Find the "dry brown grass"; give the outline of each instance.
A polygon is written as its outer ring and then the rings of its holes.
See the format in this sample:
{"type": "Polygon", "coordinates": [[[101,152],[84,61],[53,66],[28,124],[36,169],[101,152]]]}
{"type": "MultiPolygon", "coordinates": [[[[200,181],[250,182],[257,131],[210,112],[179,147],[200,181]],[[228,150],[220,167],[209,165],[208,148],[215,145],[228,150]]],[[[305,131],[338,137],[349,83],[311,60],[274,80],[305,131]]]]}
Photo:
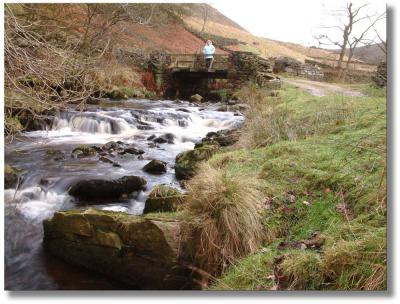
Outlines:
{"type": "Polygon", "coordinates": [[[90,71],[90,76],[97,85],[101,88],[110,90],[113,86],[122,87],[142,87],[141,80],[141,76],[136,70],[131,67],[120,64],[115,58],[111,57],[104,61],[95,68],[90,71]]]}
{"type": "Polygon", "coordinates": [[[229,176],[222,170],[214,168],[206,163],[199,168],[198,173],[187,185],[188,191],[188,198],[183,211],[199,237],[200,241],[199,247],[196,253],[195,260],[201,268],[212,274],[218,274],[238,258],[254,252],[259,246],[262,239],[262,228],[260,211],[261,195],[257,189],[255,181],[247,176],[241,175],[229,176]]]}

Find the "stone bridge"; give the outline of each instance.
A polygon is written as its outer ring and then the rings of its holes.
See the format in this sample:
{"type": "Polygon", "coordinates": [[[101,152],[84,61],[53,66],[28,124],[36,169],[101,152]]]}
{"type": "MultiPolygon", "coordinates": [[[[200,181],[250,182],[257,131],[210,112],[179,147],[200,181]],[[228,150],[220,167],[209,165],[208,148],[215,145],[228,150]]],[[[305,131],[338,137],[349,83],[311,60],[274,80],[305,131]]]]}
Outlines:
{"type": "Polygon", "coordinates": [[[222,99],[219,95],[228,96],[232,92],[250,81],[255,83],[260,87],[268,86],[274,88],[280,85],[280,80],[276,75],[272,74],[272,67],[269,61],[250,52],[240,52],[232,51],[228,54],[215,54],[212,69],[208,72],[205,62],[203,54],[172,54],[160,53],[150,56],[149,65],[149,69],[153,74],[158,90],[163,93],[166,98],[187,98],[196,93],[201,95],[207,99],[215,100],[222,99]]]}

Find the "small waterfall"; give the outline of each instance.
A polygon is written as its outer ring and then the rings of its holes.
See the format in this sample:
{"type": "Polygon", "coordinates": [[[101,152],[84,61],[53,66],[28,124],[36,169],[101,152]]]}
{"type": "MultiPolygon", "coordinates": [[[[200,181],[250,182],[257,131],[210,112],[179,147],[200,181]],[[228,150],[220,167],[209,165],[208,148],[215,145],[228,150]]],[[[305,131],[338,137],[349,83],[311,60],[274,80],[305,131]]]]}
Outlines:
{"type": "Polygon", "coordinates": [[[113,134],[119,134],[132,129],[136,129],[134,125],[130,124],[123,118],[112,117],[102,113],[98,113],[94,112],[90,113],[65,113],[61,113],[55,117],[52,126],[51,131],[62,131],[79,132],[90,133],[113,134]]]}

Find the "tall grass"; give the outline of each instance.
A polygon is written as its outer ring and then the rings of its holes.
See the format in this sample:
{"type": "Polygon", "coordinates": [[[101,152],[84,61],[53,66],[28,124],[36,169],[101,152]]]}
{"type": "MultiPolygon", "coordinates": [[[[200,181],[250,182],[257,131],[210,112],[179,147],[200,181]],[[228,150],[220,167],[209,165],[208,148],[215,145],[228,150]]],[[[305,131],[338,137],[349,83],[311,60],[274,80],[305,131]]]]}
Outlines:
{"type": "Polygon", "coordinates": [[[241,141],[245,147],[254,148],[266,146],[282,141],[294,141],[316,135],[324,134],[339,126],[344,124],[354,117],[354,107],[355,101],[346,99],[341,96],[331,96],[323,99],[316,97],[297,91],[292,88],[288,88],[277,96],[270,96],[267,91],[259,89],[254,85],[250,85],[241,89],[237,94],[240,99],[248,104],[249,108],[246,112],[246,118],[243,135],[241,141]]]}
{"type": "Polygon", "coordinates": [[[254,252],[260,245],[262,238],[261,214],[260,212],[262,197],[257,188],[254,180],[245,175],[228,175],[223,170],[217,169],[206,163],[201,165],[196,176],[187,183],[188,195],[183,211],[187,219],[198,233],[199,243],[195,260],[201,268],[212,274],[218,274],[238,258],[254,252]]]}

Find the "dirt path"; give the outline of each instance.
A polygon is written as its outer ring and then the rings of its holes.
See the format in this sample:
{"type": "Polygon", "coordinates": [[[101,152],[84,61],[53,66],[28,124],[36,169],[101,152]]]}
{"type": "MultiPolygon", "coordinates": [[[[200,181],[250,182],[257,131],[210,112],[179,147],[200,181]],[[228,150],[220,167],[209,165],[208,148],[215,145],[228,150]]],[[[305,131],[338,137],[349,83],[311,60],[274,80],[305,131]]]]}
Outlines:
{"type": "Polygon", "coordinates": [[[338,85],[321,82],[302,79],[283,79],[283,82],[290,84],[303,89],[315,96],[319,97],[328,95],[333,94],[342,94],[346,96],[364,96],[364,94],[360,92],[345,88],[338,85]]]}

